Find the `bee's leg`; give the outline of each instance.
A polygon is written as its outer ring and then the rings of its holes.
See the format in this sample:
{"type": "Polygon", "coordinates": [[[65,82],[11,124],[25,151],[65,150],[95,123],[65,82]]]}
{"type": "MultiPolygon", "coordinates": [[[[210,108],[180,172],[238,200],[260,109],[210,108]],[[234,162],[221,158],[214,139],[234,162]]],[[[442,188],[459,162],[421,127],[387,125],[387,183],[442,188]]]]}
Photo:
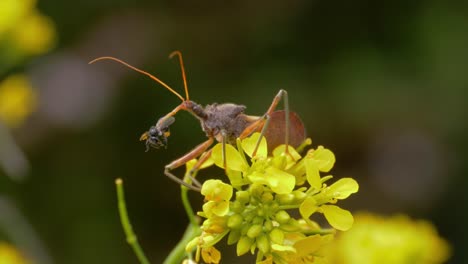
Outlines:
{"type": "Polygon", "coordinates": [[[167,176],[174,181],[180,184],[185,186],[190,189],[200,192],[200,183],[196,182],[195,184],[199,186],[195,186],[184,181],[177,177],[173,174],[170,171],[181,166],[185,164],[189,161],[201,155],[213,144],[214,140],[213,138],[209,138],[208,140],[200,144],[191,151],[178,159],[165,166],[165,170],[164,172],[166,176],[167,176]]]}

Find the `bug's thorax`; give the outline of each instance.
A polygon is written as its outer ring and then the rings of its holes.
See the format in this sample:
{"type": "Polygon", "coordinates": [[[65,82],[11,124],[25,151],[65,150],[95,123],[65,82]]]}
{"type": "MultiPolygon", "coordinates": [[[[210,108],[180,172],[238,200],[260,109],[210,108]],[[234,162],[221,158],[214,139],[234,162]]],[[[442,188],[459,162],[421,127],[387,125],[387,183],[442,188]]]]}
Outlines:
{"type": "Polygon", "coordinates": [[[184,102],[187,111],[188,111],[200,120],[201,126],[208,137],[214,137],[217,141],[222,142],[224,137],[227,143],[233,144],[237,138],[252,121],[248,116],[244,114],[245,106],[231,103],[227,103],[219,104],[215,103],[207,105],[204,107],[192,101],[184,102]]]}

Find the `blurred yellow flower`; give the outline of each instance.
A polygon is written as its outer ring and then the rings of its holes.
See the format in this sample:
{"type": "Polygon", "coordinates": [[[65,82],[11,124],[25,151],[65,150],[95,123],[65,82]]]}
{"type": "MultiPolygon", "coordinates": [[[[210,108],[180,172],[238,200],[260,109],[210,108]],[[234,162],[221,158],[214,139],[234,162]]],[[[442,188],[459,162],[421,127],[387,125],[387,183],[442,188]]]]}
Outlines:
{"type": "Polygon", "coordinates": [[[12,30],[12,42],[19,51],[29,55],[37,55],[46,52],[52,48],[55,41],[55,32],[54,25],[51,19],[39,13],[38,11],[34,10],[33,12],[19,21],[12,30]]]}
{"type": "Polygon", "coordinates": [[[0,242],[0,263],[3,264],[24,264],[31,263],[25,259],[20,253],[17,249],[8,244],[4,242],[0,242]]]}
{"type": "Polygon", "coordinates": [[[450,255],[450,248],[448,244],[445,240],[438,236],[437,231],[433,225],[427,221],[417,220],[412,220],[408,217],[403,215],[398,215],[386,218],[366,213],[354,214],[355,220],[353,227],[348,231],[339,234],[329,248],[328,254],[332,264],[339,264],[343,263],[350,264],[393,264],[397,263],[426,264],[434,264],[446,262],[450,255]]]}
{"type": "Polygon", "coordinates": [[[26,76],[21,74],[20,74],[10,76],[6,79],[0,82],[0,120],[10,127],[15,127],[21,124],[36,108],[37,95],[32,88],[30,83],[26,76]]]}
{"type": "Polygon", "coordinates": [[[0,39],[1,39],[3,33],[4,33],[12,28],[32,9],[35,4],[36,0],[0,0],[0,39]]]}

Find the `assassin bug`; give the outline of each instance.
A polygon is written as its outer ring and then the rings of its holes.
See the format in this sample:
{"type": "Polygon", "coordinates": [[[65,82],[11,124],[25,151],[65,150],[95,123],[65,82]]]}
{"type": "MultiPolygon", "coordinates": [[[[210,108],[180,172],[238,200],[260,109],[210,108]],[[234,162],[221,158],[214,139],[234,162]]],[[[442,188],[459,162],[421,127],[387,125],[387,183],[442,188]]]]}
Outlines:
{"type": "MultiPolygon", "coordinates": [[[[175,51],[170,54],[169,58],[177,56],[179,60],[185,91],[185,98],[155,76],[145,71],[139,69],[119,59],[112,57],[100,57],[93,60],[89,64],[102,60],[112,60],[120,63],[131,69],[149,77],[177,96],[182,102],[170,112],[162,117],[139,138],[145,142],[147,152],[150,147],[159,148],[167,146],[167,139],[170,134],[169,128],[175,121],[175,114],[182,110],[189,112],[200,121],[202,129],[206,134],[208,139],[183,156],[165,166],[165,175],[177,182],[193,190],[200,191],[201,184],[192,177],[194,185],[189,184],[172,174],[171,170],[178,168],[194,158],[200,157],[189,175],[193,175],[210,156],[212,152],[209,148],[215,140],[224,144],[235,144],[237,138],[244,138],[259,130],[266,137],[270,150],[281,144],[290,145],[297,148],[306,138],[304,125],[296,113],[289,111],[288,97],[286,90],[280,90],[274,98],[268,110],[261,116],[253,116],[244,114],[245,106],[231,103],[209,104],[204,107],[191,100],[190,101],[182,55],[179,51],[175,51]],[[275,110],[281,98],[284,102],[284,110],[275,110]]],[[[223,146],[223,158],[226,163],[224,147],[223,146]]]]}

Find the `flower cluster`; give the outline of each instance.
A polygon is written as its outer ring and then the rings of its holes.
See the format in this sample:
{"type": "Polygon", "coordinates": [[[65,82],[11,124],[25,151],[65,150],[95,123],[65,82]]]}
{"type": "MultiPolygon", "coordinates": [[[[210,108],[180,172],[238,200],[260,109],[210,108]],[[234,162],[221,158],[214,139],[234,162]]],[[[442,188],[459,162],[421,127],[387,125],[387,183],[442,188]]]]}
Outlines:
{"type": "MultiPolygon", "coordinates": [[[[48,17],[44,15],[35,7],[36,0],[1,0],[0,5],[0,76],[4,77],[4,73],[17,66],[24,63],[27,59],[44,53],[48,51],[53,47],[56,36],[54,24],[48,17]]],[[[8,75],[4,80],[0,79],[0,121],[10,127],[14,127],[19,126],[32,111],[35,110],[37,97],[27,76],[23,74],[8,75]]]]}
{"type": "Polygon", "coordinates": [[[5,264],[25,264],[30,263],[18,250],[9,244],[8,244],[4,242],[0,241],[0,263],[5,264]]]}
{"type": "Polygon", "coordinates": [[[2,0],[0,3],[0,37],[1,51],[2,55],[8,56],[12,60],[12,56],[17,57],[21,57],[41,54],[49,50],[53,45],[55,38],[55,31],[53,23],[50,19],[39,12],[35,7],[36,0],[2,0]]]}
{"type": "Polygon", "coordinates": [[[358,191],[358,183],[350,178],[343,178],[330,185],[326,183],[333,177],[329,175],[321,175],[330,171],[336,159],[331,151],[321,146],[315,149],[310,149],[303,157],[299,153],[304,147],[311,144],[310,138],[296,150],[290,146],[282,145],[269,152],[265,138],[260,138],[260,134],[255,133],[251,137],[238,141],[237,147],[226,145],[223,153],[222,144],[216,145],[212,151],[212,162],[225,170],[230,184],[217,180],[207,180],[203,185],[201,191],[206,201],[199,215],[206,218],[202,225],[202,234],[191,241],[186,248],[188,252],[197,247],[197,257],[201,256],[206,263],[218,263],[221,257],[214,245],[227,235],[227,244],[237,244],[237,256],[249,252],[256,255],[257,263],[319,263],[323,260],[322,249],[333,237],[334,229],[323,229],[310,218],[317,213],[322,213],[333,228],[340,230],[347,230],[353,225],[353,217],[350,212],[335,205],[338,200],[345,199],[350,195],[358,191]]]}
{"type": "Polygon", "coordinates": [[[367,213],[357,213],[355,219],[355,223],[352,229],[338,235],[328,248],[331,264],[361,264],[380,263],[384,264],[399,263],[434,264],[443,263],[450,257],[450,248],[447,242],[437,234],[437,231],[431,223],[421,220],[415,221],[404,215],[396,215],[387,218],[367,213]]]}
{"type": "Polygon", "coordinates": [[[10,127],[15,127],[20,125],[33,111],[36,107],[37,103],[37,96],[32,87],[27,77],[22,74],[15,74],[17,75],[12,75],[0,82],[0,120],[10,127]]]}

